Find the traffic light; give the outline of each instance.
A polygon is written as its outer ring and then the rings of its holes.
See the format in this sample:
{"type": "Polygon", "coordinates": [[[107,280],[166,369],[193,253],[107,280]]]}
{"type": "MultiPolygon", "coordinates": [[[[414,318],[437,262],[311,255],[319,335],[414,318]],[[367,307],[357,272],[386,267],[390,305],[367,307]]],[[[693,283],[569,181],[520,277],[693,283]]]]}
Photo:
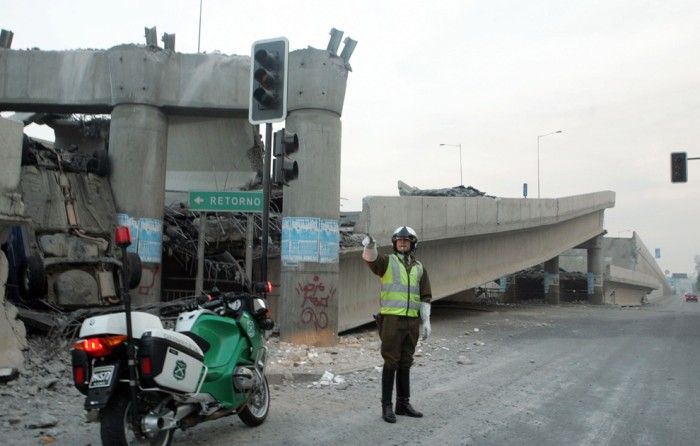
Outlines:
{"type": "Polygon", "coordinates": [[[674,183],[683,182],[687,182],[687,152],[672,152],[671,155],[671,181],[674,183]]]}
{"type": "Polygon", "coordinates": [[[282,121],[286,118],[287,110],[287,92],[288,54],[288,40],[283,37],[273,39],[261,40],[253,43],[251,51],[251,70],[249,113],[249,121],[253,124],[269,123],[282,121]]]}
{"type": "Polygon", "coordinates": [[[299,174],[298,162],[285,158],[289,155],[298,151],[299,147],[299,141],[297,135],[292,133],[288,133],[283,129],[274,133],[273,148],[273,154],[275,158],[273,161],[273,182],[278,185],[285,185],[290,181],[297,179],[299,174]]]}

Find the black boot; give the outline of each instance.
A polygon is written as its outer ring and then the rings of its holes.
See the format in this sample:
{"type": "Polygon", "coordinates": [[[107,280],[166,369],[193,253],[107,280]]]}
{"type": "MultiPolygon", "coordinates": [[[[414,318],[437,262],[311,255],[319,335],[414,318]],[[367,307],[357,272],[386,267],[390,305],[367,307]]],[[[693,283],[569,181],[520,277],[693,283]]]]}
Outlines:
{"type": "Polygon", "coordinates": [[[392,423],[396,423],[396,417],[392,409],[392,400],[394,377],[397,369],[389,368],[384,365],[382,377],[382,418],[387,422],[392,423]]]}
{"type": "Polygon", "coordinates": [[[399,368],[396,376],[397,390],[396,415],[402,415],[419,418],[424,415],[420,412],[415,410],[411,405],[409,401],[410,395],[410,369],[406,367],[407,368],[399,368]]]}

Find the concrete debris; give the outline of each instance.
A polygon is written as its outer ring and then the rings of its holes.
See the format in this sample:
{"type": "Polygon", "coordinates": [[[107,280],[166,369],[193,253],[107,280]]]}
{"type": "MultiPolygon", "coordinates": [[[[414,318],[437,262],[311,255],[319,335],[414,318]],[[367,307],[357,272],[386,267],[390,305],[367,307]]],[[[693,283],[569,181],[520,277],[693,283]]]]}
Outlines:
{"type": "MultiPolygon", "coordinates": [[[[542,278],[544,271],[543,264],[538,264],[533,266],[515,273],[512,276],[516,278],[537,279],[542,278]]],[[[568,271],[562,268],[559,269],[560,280],[585,280],[587,276],[585,273],[574,271],[568,271]]]]}
{"type": "Polygon", "coordinates": [[[59,379],[55,377],[52,377],[44,379],[40,386],[41,388],[46,389],[54,389],[56,384],[59,382],[59,379]]]}
{"type": "Polygon", "coordinates": [[[333,383],[338,384],[343,384],[347,381],[346,380],[343,376],[339,375],[335,375],[333,378],[333,383]]]}
{"type": "Polygon", "coordinates": [[[334,376],[331,372],[327,371],[325,371],[320,380],[321,385],[330,385],[333,380],[334,376]]]}
{"type": "Polygon", "coordinates": [[[26,333],[24,324],[19,320],[17,320],[17,308],[13,305],[5,300],[5,285],[8,275],[8,263],[4,253],[0,251],[0,290],[0,367],[4,369],[9,369],[10,371],[0,375],[0,381],[8,381],[16,378],[16,373],[12,373],[12,370],[18,370],[24,368],[24,359],[21,351],[27,348],[26,333]]]}
{"type": "Polygon", "coordinates": [[[381,362],[381,356],[379,352],[380,342],[374,330],[360,335],[349,335],[341,336],[338,345],[332,348],[324,347],[317,347],[300,344],[293,344],[279,341],[278,337],[271,337],[267,342],[270,358],[276,358],[268,362],[268,370],[272,373],[285,373],[291,369],[295,376],[295,380],[301,379],[321,368],[327,370],[328,365],[343,373],[359,370],[369,370],[376,364],[381,362]]]}
{"type": "Polygon", "coordinates": [[[25,424],[25,427],[32,429],[46,428],[55,426],[58,422],[57,418],[47,413],[42,413],[35,419],[25,424]]]}
{"type": "Polygon", "coordinates": [[[338,390],[344,390],[348,388],[350,384],[343,376],[334,374],[331,372],[326,370],[318,381],[315,381],[306,387],[309,388],[316,388],[327,387],[332,386],[338,390]]]}
{"type": "Polygon", "coordinates": [[[427,189],[423,190],[409,185],[401,181],[398,181],[399,196],[425,196],[448,197],[481,197],[496,198],[496,197],[488,195],[471,186],[466,187],[462,185],[450,188],[434,189],[427,189]]]}
{"type": "Polygon", "coordinates": [[[473,364],[473,361],[469,360],[466,356],[462,355],[460,355],[457,360],[457,364],[462,365],[469,365],[473,364]]]}

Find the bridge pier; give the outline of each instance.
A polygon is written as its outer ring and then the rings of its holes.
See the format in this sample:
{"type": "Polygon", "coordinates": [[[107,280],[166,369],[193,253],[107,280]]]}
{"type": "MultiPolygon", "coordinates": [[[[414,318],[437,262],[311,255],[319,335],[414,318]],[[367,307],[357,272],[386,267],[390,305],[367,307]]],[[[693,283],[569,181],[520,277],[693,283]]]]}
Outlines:
{"type": "Polygon", "coordinates": [[[544,263],[544,276],[543,280],[545,301],[549,304],[558,305],[560,302],[560,289],[559,266],[559,257],[557,256],[549,260],[544,263]]]}
{"type": "Polygon", "coordinates": [[[602,254],[602,236],[598,236],[589,241],[587,248],[587,262],[588,266],[587,281],[587,290],[589,303],[594,304],[602,304],[604,299],[603,284],[604,264],[602,254]]]}
{"type": "MultiPolygon", "coordinates": [[[[326,222],[337,222],[339,218],[341,151],[341,115],[348,73],[348,68],[342,58],[323,50],[309,48],[291,52],[289,56],[289,99],[286,129],[298,135],[300,148],[294,156],[299,164],[299,179],[284,188],[283,218],[316,218],[326,222]]],[[[340,288],[339,261],[319,258],[319,261],[307,261],[288,265],[282,260],[280,272],[280,314],[279,318],[280,340],[297,344],[328,346],[336,344],[339,327],[338,312],[340,288]]],[[[372,276],[359,257],[356,264],[363,269],[367,277],[372,276]]]]}
{"type": "Polygon", "coordinates": [[[499,284],[503,292],[503,302],[508,303],[514,303],[518,301],[517,281],[514,275],[509,275],[499,279],[499,284]]]}
{"type": "Polygon", "coordinates": [[[161,278],[161,250],[163,207],[165,199],[165,187],[167,136],[167,116],[157,107],[140,104],[119,104],[113,109],[111,117],[109,149],[112,173],[110,178],[120,225],[128,225],[132,233],[132,244],[128,250],[138,253],[142,260],[143,272],[141,284],[132,292],[138,302],[160,302],[161,278]]]}

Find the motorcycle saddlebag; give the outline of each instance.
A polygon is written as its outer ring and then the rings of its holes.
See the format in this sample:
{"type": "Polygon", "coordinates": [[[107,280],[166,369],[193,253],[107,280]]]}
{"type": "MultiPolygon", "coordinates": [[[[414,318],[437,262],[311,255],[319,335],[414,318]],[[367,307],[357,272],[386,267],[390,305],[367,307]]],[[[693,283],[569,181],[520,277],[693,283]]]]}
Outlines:
{"type": "Polygon", "coordinates": [[[191,393],[197,390],[205,375],[204,357],[201,349],[193,340],[185,335],[171,330],[159,329],[154,329],[144,333],[140,340],[138,356],[139,368],[141,379],[141,386],[145,388],[158,387],[178,393],[191,393]]]}

